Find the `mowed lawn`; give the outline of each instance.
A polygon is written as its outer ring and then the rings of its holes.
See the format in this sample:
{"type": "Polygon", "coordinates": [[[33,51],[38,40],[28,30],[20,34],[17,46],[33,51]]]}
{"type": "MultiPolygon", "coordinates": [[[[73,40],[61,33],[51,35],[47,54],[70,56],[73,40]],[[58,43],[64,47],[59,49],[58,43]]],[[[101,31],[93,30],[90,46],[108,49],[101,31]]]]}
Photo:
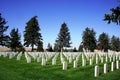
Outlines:
{"type": "MultiPolygon", "coordinates": [[[[56,65],[52,65],[52,59],[47,62],[46,66],[41,66],[41,62],[39,63],[38,63],[32,59],[32,62],[31,63],[27,63],[25,59],[24,55],[23,55],[21,60],[19,61],[16,60],[16,57],[15,57],[11,59],[7,58],[9,57],[4,58],[2,55],[0,58],[0,80],[120,80],[120,69],[115,69],[115,71],[110,71],[111,66],[110,68],[111,63],[109,62],[108,61],[109,67],[108,65],[109,70],[107,74],[104,74],[103,71],[103,66],[104,64],[99,63],[100,71],[100,76],[98,77],[94,77],[94,68],[96,64],[94,64],[91,66],[90,66],[88,61],[87,60],[87,65],[84,67],[81,66],[81,61],[80,61],[78,62],[78,66],[77,68],[73,68],[73,63],[68,64],[68,69],[66,70],[62,70],[62,65],[60,61],[60,56],[58,56],[57,63],[56,65]]],[[[79,59],[81,60],[81,58],[79,59]]]]}

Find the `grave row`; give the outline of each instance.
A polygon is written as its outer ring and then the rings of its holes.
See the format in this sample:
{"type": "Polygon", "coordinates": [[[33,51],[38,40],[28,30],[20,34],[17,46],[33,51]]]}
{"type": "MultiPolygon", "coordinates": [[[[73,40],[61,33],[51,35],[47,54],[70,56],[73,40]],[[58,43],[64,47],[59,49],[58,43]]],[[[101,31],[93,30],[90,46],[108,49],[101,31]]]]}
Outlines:
{"type": "MultiPolygon", "coordinates": [[[[95,66],[94,75],[95,77],[99,76],[99,72],[100,68],[99,68],[98,64],[103,63],[105,63],[104,66],[104,73],[107,73],[108,71],[108,64],[106,63],[110,62],[111,62],[111,71],[114,71],[115,67],[115,62],[116,64],[116,69],[119,69],[120,52],[115,52],[107,53],[103,52],[99,53],[89,52],[83,53],[85,52],[64,52],[60,53],[54,52],[26,52],[24,53],[25,57],[27,63],[31,63],[32,58],[33,60],[39,62],[37,63],[41,62],[41,65],[44,66],[46,65],[46,63],[52,60],[52,65],[56,65],[56,62],[59,56],[61,62],[62,68],[62,70],[67,70],[69,65],[67,64],[73,64],[73,68],[77,68],[79,63],[83,64],[80,66],[87,66],[87,64],[88,62],[90,66],[91,65],[95,64],[98,66],[95,66]]],[[[23,55],[23,54],[21,51],[20,53],[16,52],[0,52],[0,56],[6,57],[10,57],[8,58],[11,59],[16,56],[17,58],[17,60],[21,60],[21,59],[23,55]]]]}
{"type": "MultiPolygon", "coordinates": [[[[120,64],[118,60],[117,60],[115,65],[115,62],[111,62],[111,71],[113,71],[116,69],[119,69],[120,64]]],[[[94,71],[94,76],[97,77],[99,76],[100,72],[100,67],[97,65],[96,64],[94,71]]],[[[106,62],[103,67],[104,67],[103,73],[105,74],[109,72],[107,71],[110,71],[108,68],[108,64],[106,62]]]]}

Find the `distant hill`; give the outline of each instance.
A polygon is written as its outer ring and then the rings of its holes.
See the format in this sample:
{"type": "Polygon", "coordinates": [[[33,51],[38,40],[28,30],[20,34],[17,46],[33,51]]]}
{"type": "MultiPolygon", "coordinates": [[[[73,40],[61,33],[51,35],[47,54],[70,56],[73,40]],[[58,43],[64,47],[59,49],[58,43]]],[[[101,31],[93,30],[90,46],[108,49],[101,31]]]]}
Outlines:
{"type": "MultiPolygon", "coordinates": [[[[6,47],[0,47],[0,52],[4,52],[11,51],[11,49],[6,47]]],[[[31,51],[31,48],[25,48],[26,51],[31,51]]]]}
{"type": "Polygon", "coordinates": [[[11,49],[6,47],[0,47],[0,52],[9,51],[11,51],[11,49]]]}

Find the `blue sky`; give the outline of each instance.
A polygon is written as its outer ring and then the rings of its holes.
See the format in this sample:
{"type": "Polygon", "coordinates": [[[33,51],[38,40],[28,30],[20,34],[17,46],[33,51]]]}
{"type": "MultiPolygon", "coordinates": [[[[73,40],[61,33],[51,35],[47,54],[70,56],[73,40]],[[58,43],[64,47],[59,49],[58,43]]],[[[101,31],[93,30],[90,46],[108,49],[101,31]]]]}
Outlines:
{"type": "Polygon", "coordinates": [[[23,31],[25,30],[26,22],[32,17],[36,15],[38,16],[39,26],[40,24],[41,31],[40,31],[43,37],[44,47],[45,49],[48,43],[49,43],[53,44],[51,45],[53,46],[58,34],[62,23],[65,22],[66,22],[68,27],[70,31],[72,44],[71,46],[76,47],[78,47],[82,39],[82,33],[85,29],[86,27],[93,28],[96,32],[96,37],[97,39],[100,33],[104,32],[108,33],[110,37],[113,35],[120,37],[120,26],[118,26],[115,24],[107,24],[107,22],[103,21],[104,15],[106,13],[110,13],[110,10],[108,9],[115,7],[119,4],[117,1],[118,0],[0,0],[0,13],[2,13],[2,17],[4,17],[7,22],[8,20],[7,25],[9,25],[9,29],[7,30],[7,34],[9,34],[12,28],[18,28],[20,33],[21,33],[21,40],[23,44],[23,31]]]}

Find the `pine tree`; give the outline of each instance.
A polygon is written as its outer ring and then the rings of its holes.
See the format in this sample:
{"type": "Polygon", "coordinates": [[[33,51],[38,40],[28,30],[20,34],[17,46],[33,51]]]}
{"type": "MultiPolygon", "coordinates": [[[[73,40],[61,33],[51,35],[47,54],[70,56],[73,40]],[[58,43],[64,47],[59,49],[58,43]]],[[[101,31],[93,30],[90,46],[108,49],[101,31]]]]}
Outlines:
{"type": "Polygon", "coordinates": [[[6,32],[8,28],[8,26],[5,26],[7,22],[6,22],[4,18],[3,19],[0,12],[0,45],[3,46],[7,46],[7,42],[9,41],[9,36],[4,34],[4,32],[6,32]]]}
{"type": "Polygon", "coordinates": [[[59,51],[65,47],[70,47],[71,42],[70,41],[71,39],[69,30],[66,23],[63,23],[61,26],[60,31],[58,35],[58,37],[55,43],[55,48],[53,49],[57,49],[54,51],[59,51]]]}
{"type": "Polygon", "coordinates": [[[111,39],[111,50],[118,51],[119,51],[120,43],[120,42],[119,38],[113,35],[111,39]]]}
{"type": "Polygon", "coordinates": [[[15,28],[11,30],[10,34],[10,38],[9,47],[10,47],[12,51],[18,51],[16,50],[22,48],[22,45],[20,39],[21,36],[20,35],[18,29],[15,29],[15,28]]]}
{"type": "Polygon", "coordinates": [[[49,42],[47,48],[47,51],[52,52],[53,51],[52,46],[49,42]]]}
{"type": "Polygon", "coordinates": [[[83,52],[83,44],[82,44],[84,42],[81,42],[81,43],[79,46],[78,51],[83,52]]]}
{"type": "Polygon", "coordinates": [[[42,52],[44,51],[43,46],[43,42],[41,41],[39,41],[37,45],[37,51],[42,52]]]}
{"type": "Polygon", "coordinates": [[[93,52],[96,47],[96,41],[95,34],[96,34],[94,30],[93,29],[89,29],[88,26],[85,30],[84,32],[83,30],[82,43],[83,41],[83,46],[84,48],[89,50],[93,52]]]}
{"type": "Polygon", "coordinates": [[[75,48],[74,46],[73,52],[77,52],[76,46],[75,48]]]}
{"type": "Polygon", "coordinates": [[[27,26],[25,27],[24,36],[24,45],[27,47],[31,46],[32,48],[32,52],[34,49],[35,44],[36,46],[39,45],[39,47],[42,47],[43,42],[42,41],[42,37],[40,32],[39,34],[40,29],[37,18],[37,16],[32,17],[27,23],[27,26]]]}
{"type": "Polygon", "coordinates": [[[98,47],[97,45],[98,49],[106,51],[108,51],[109,47],[110,49],[109,40],[110,42],[109,36],[105,33],[103,31],[102,35],[101,33],[98,39],[98,47]]]}

